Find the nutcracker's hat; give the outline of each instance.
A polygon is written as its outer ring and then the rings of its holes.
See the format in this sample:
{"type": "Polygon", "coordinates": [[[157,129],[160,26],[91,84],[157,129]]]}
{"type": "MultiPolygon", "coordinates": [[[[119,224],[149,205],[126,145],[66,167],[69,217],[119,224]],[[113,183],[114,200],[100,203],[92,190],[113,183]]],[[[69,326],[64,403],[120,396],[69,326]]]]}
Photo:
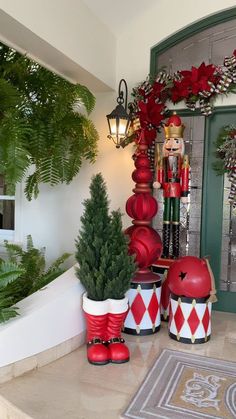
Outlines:
{"type": "Polygon", "coordinates": [[[183,134],[185,127],[185,126],[182,122],[179,116],[178,116],[175,111],[172,116],[168,119],[167,123],[164,125],[165,135],[166,138],[183,138],[183,134]]]}

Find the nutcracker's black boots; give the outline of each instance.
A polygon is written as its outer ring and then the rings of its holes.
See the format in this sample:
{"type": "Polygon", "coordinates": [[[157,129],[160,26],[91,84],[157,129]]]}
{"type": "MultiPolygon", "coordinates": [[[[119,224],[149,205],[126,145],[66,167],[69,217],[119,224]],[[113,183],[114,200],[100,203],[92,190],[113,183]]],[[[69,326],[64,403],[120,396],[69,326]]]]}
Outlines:
{"type": "Polygon", "coordinates": [[[164,258],[168,258],[169,256],[170,238],[170,225],[169,223],[167,224],[164,223],[163,226],[163,235],[162,239],[163,245],[163,252],[162,257],[164,258]]]}
{"type": "Polygon", "coordinates": [[[177,259],[179,256],[179,244],[180,228],[180,224],[173,224],[172,227],[172,236],[173,250],[172,254],[174,259],[177,259]]]}

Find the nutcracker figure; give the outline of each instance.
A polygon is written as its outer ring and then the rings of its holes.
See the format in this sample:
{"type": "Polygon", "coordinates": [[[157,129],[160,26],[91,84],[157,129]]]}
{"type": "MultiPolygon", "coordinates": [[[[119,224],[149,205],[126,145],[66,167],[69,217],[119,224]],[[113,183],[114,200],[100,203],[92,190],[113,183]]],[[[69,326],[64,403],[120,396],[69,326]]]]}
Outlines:
{"type": "Polygon", "coordinates": [[[189,167],[188,156],[184,154],[184,148],[183,133],[185,126],[183,125],[179,116],[174,113],[169,119],[164,127],[165,133],[165,139],[161,154],[157,148],[156,165],[157,169],[156,176],[156,180],[153,185],[154,188],[162,188],[163,190],[164,205],[163,224],[163,236],[162,240],[163,244],[163,258],[170,258],[175,259],[179,257],[179,239],[180,217],[180,199],[184,203],[188,202],[189,184],[189,167]],[[172,254],[170,254],[170,244],[172,241],[172,254]]]}

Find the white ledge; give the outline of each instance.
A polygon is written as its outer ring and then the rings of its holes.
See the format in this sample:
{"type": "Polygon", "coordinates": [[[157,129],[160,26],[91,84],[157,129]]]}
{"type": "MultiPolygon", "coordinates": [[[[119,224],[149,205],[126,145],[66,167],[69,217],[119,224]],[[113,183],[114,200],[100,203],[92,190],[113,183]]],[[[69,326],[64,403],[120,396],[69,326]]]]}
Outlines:
{"type": "Polygon", "coordinates": [[[85,323],[82,310],[82,296],[84,289],[75,274],[74,267],[72,267],[44,288],[21,301],[17,305],[20,315],[4,324],[0,324],[0,367],[8,365],[40,353],[56,346],[79,335],[85,331],[85,323]]]}

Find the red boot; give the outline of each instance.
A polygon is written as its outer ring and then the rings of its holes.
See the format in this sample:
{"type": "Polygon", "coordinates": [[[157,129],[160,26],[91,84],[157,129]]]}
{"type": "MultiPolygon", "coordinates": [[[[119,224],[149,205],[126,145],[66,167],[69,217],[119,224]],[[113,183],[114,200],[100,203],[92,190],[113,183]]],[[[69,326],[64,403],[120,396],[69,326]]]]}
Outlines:
{"type": "Polygon", "coordinates": [[[125,298],[120,300],[109,299],[109,308],[107,330],[107,340],[108,346],[110,353],[110,361],[114,363],[124,363],[129,361],[129,348],[125,345],[124,340],[121,336],[121,329],[123,325],[128,309],[128,300],[129,299],[125,298]]]}
{"type": "Polygon", "coordinates": [[[102,301],[97,301],[91,300],[87,298],[87,294],[83,294],[83,308],[85,315],[87,326],[87,356],[88,360],[91,364],[98,365],[104,365],[108,363],[110,359],[110,354],[105,342],[106,338],[106,334],[108,317],[108,300],[102,301]]]}

